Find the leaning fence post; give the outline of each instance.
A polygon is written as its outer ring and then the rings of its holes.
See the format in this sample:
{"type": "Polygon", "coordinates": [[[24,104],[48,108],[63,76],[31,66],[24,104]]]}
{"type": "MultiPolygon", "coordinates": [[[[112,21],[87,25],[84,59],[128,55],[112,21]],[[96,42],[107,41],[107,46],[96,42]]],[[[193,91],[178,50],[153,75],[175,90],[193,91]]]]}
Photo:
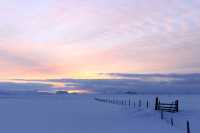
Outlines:
{"type": "Polygon", "coordinates": [[[190,133],[190,124],[188,120],[187,123],[187,133],[190,133]]]}

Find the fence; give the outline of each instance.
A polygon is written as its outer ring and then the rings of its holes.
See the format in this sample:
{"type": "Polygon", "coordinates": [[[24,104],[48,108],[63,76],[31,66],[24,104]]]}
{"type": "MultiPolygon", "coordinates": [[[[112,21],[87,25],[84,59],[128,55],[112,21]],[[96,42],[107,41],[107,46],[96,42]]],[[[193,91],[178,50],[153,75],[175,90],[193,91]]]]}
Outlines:
{"type": "Polygon", "coordinates": [[[179,102],[177,99],[175,102],[169,103],[161,103],[158,97],[156,97],[155,108],[155,110],[158,110],[168,112],[179,112],[179,102]]]}
{"type": "Polygon", "coordinates": [[[190,123],[187,119],[187,121],[183,120],[176,120],[171,116],[164,115],[167,114],[163,112],[179,112],[179,101],[177,100],[174,101],[176,102],[168,103],[161,103],[158,97],[156,97],[155,104],[155,110],[159,110],[160,112],[160,116],[161,120],[165,120],[168,123],[173,127],[175,126],[175,127],[183,129],[181,128],[185,127],[184,131],[186,128],[186,133],[191,133],[190,127],[190,123]]]}
{"type": "Polygon", "coordinates": [[[179,117],[179,118],[172,116],[172,114],[168,112],[160,111],[160,118],[161,120],[167,122],[165,123],[170,124],[171,127],[175,127],[181,130],[185,131],[185,133],[191,133],[191,129],[190,125],[191,125],[189,120],[185,120],[185,119],[179,117]]]}
{"type": "MultiPolygon", "coordinates": [[[[187,120],[182,120],[174,119],[171,112],[173,112],[173,115],[175,112],[179,112],[179,101],[177,100],[173,102],[169,103],[165,103],[161,102],[160,101],[158,97],[156,97],[155,104],[155,108],[154,108],[156,111],[160,111],[160,114],[161,120],[165,121],[173,127],[175,127],[181,129],[186,130],[186,133],[191,133],[190,124],[191,123],[187,120]],[[171,113],[168,113],[169,112],[171,113]]],[[[149,106],[154,107],[150,105],[150,103],[154,103],[147,100],[143,101],[140,99],[136,100],[126,99],[108,98],[99,98],[95,97],[94,100],[101,102],[112,104],[120,105],[124,106],[128,106],[129,108],[133,107],[134,108],[143,108],[141,107],[148,109],[150,108],[151,107],[149,106]]]]}
{"type": "Polygon", "coordinates": [[[130,107],[134,107],[134,108],[138,107],[140,108],[144,107],[148,109],[150,107],[150,103],[147,99],[146,103],[144,102],[141,101],[143,100],[139,100],[135,101],[134,99],[134,101],[130,99],[124,99],[126,100],[122,99],[110,98],[99,98],[95,97],[94,100],[101,102],[113,104],[120,105],[122,105],[130,107]]]}

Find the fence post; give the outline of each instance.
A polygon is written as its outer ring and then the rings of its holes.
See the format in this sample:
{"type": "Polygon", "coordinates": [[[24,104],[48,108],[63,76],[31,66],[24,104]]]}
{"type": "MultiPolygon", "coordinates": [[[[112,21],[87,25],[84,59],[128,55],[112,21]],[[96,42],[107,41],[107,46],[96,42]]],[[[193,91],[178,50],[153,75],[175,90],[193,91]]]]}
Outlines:
{"type": "Polygon", "coordinates": [[[179,101],[177,99],[175,102],[176,110],[176,112],[179,112],[179,101]]]}
{"type": "Polygon", "coordinates": [[[188,120],[187,123],[187,133],[190,133],[190,124],[188,120]]]}
{"type": "Polygon", "coordinates": [[[171,120],[171,126],[174,126],[174,121],[172,117],[171,120]]]}
{"type": "Polygon", "coordinates": [[[161,120],[165,119],[164,118],[164,114],[162,110],[161,112],[161,120]]]}
{"type": "Polygon", "coordinates": [[[146,105],[147,107],[148,110],[149,104],[148,99],[146,105]]]}
{"type": "Polygon", "coordinates": [[[134,102],[134,109],[136,105],[135,102],[134,100],[134,102]]]}
{"type": "Polygon", "coordinates": [[[129,103],[129,109],[131,105],[131,100],[129,99],[128,105],[129,103]]]}
{"type": "Polygon", "coordinates": [[[155,110],[158,110],[158,103],[159,99],[160,98],[156,97],[155,108],[155,110]]]}

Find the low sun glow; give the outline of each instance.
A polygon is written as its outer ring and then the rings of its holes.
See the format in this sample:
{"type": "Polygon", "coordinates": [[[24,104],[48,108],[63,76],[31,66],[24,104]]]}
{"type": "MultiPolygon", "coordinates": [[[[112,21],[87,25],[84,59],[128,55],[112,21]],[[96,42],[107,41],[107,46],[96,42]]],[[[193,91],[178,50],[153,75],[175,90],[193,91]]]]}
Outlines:
{"type": "Polygon", "coordinates": [[[71,94],[75,94],[75,93],[79,94],[90,93],[90,91],[86,90],[66,90],[67,93],[71,94]]]}
{"type": "Polygon", "coordinates": [[[65,84],[61,82],[50,82],[51,85],[56,88],[60,88],[65,87],[65,84]]]}

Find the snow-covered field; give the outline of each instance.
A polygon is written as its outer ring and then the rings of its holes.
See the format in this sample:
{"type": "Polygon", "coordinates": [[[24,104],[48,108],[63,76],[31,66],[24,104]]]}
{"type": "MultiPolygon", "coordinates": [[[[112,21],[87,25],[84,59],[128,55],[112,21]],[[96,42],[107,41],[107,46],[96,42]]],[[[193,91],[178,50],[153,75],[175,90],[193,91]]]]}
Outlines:
{"type": "Polygon", "coordinates": [[[154,99],[157,95],[65,95],[48,95],[44,96],[38,95],[34,96],[0,96],[0,132],[5,133],[162,133],[186,133],[186,120],[190,120],[192,133],[198,133],[200,130],[199,124],[200,118],[200,96],[198,95],[160,95],[161,101],[172,101],[176,99],[180,100],[181,111],[178,113],[164,113],[165,120],[160,120],[160,113],[153,110],[154,99]],[[94,100],[94,97],[122,99],[131,99],[131,101],[137,101],[140,99],[143,101],[150,100],[150,108],[146,109],[145,103],[141,108],[138,107],[134,108],[133,105],[130,107],[99,102],[94,100]],[[168,118],[172,118],[173,116],[174,120],[175,126],[171,128],[168,118]]]}

